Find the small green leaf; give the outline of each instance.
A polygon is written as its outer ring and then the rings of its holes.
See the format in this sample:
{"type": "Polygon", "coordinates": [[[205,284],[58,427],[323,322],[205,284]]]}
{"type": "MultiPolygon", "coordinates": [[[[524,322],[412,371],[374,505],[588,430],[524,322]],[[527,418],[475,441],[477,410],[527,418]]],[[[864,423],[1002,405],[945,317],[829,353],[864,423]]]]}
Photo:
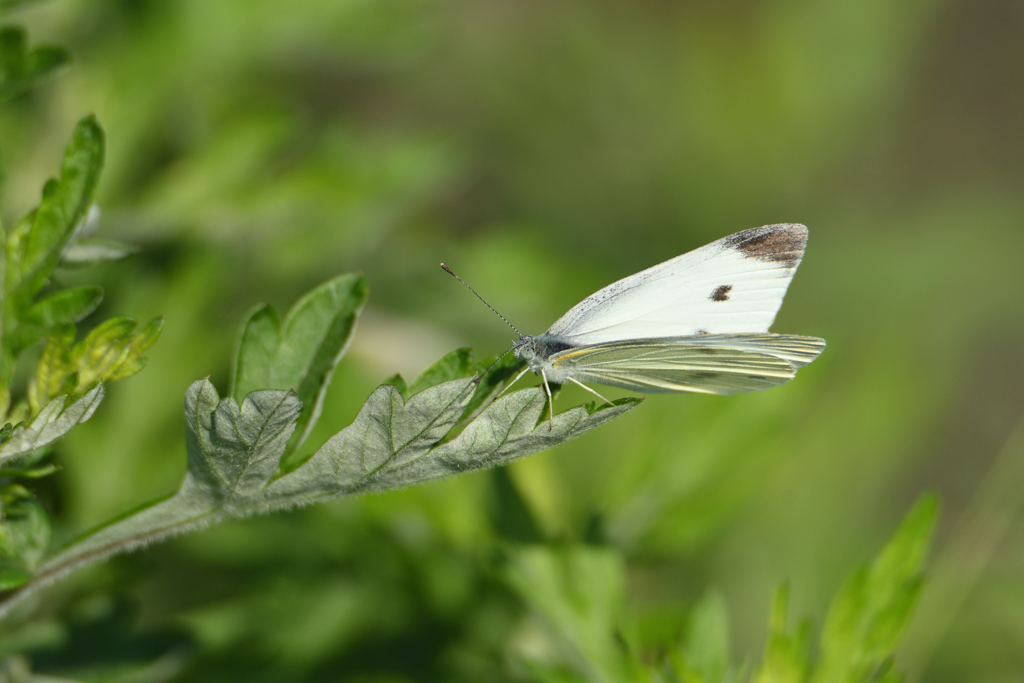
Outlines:
{"type": "Polygon", "coordinates": [[[507,385],[522,369],[526,365],[523,361],[510,353],[498,359],[492,358],[479,363],[475,369],[475,373],[478,378],[477,387],[472,398],[467,405],[462,419],[466,420],[482,407],[487,400],[507,385]]]}
{"type": "Polygon", "coordinates": [[[42,202],[27,221],[22,221],[9,236],[7,274],[8,290],[22,301],[30,300],[42,286],[59,261],[60,253],[92,203],[104,157],[104,133],[95,117],[85,117],[77,126],[66,152],[59,181],[51,180],[44,186],[42,202]]]}
{"type": "Polygon", "coordinates": [[[94,310],[103,299],[103,288],[96,286],[83,286],[76,288],[60,290],[40,299],[29,309],[23,317],[23,321],[27,321],[48,329],[62,323],[71,323],[79,321],[94,310]]]}
{"type": "Polygon", "coordinates": [[[730,668],[728,618],[724,601],[719,594],[712,592],[707,594],[698,601],[691,611],[685,639],[681,642],[681,654],[688,667],[704,681],[724,681],[730,668]]]}
{"type": "Polygon", "coordinates": [[[76,425],[89,419],[104,396],[103,384],[97,384],[78,399],[65,407],[67,396],[61,396],[51,401],[27,424],[19,424],[14,427],[9,438],[0,448],[0,463],[6,463],[52,443],[61,438],[76,425]]]}
{"type": "Polygon", "coordinates": [[[807,676],[810,669],[810,626],[806,621],[792,634],[788,627],[788,586],[783,585],[776,591],[773,601],[770,622],[770,631],[763,660],[752,680],[756,683],[802,683],[807,680],[807,676]]]}
{"type": "Polygon", "coordinates": [[[137,373],[144,367],[146,359],[141,355],[153,345],[159,337],[163,329],[164,323],[164,317],[160,316],[150,321],[141,331],[124,339],[125,352],[120,358],[120,362],[116,365],[112,365],[102,378],[104,382],[114,381],[127,378],[137,373]]]}
{"type": "Polygon", "coordinates": [[[139,333],[132,333],[137,324],[134,319],[127,317],[111,318],[95,328],[82,340],[73,345],[70,352],[71,365],[78,374],[78,384],[87,385],[97,381],[112,381],[128,377],[139,371],[144,366],[144,360],[141,356],[157,339],[163,327],[163,316],[151,320],[139,333]]]}
{"type": "Polygon", "coordinates": [[[395,374],[383,382],[383,384],[395,386],[404,397],[408,398],[408,387],[403,377],[399,374],[395,374]]]}
{"type": "Polygon", "coordinates": [[[3,343],[0,347],[0,384],[10,384],[15,360],[21,351],[50,331],[38,329],[39,320],[46,320],[47,316],[64,319],[76,316],[75,304],[83,311],[95,293],[80,292],[71,297],[82,297],[71,301],[59,299],[29,315],[38,293],[47,282],[58,263],[62,251],[81,222],[92,203],[104,157],[104,137],[102,129],[94,117],[89,116],[78,123],[66,152],[59,181],[51,180],[44,186],[43,197],[38,208],[19,222],[6,238],[4,254],[4,282],[3,343]],[[24,316],[25,330],[19,330],[24,316]]]}
{"type": "Polygon", "coordinates": [[[282,323],[276,311],[270,306],[262,305],[252,311],[243,327],[238,341],[230,393],[239,401],[253,391],[265,389],[293,390],[305,406],[297,428],[299,436],[289,449],[294,450],[303,442],[318,419],[326,390],[337,364],[347,349],[358,316],[368,296],[368,288],[363,276],[351,274],[336,278],[315,289],[304,297],[290,310],[282,323]]]}
{"type": "Polygon", "coordinates": [[[520,543],[538,543],[544,541],[544,536],[531,511],[529,506],[520,493],[507,468],[497,468],[491,471],[491,477],[494,484],[493,495],[492,524],[497,534],[503,539],[520,543]]]}
{"type": "MultiPolygon", "coordinates": [[[[51,76],[71,59],[66,50],[57,47],[45,46],[29,51],[24,31],[20,28],[7,26],[0,29],[0,102],[11,99],[35,87],[51,76]]],[[[7,0],[6,8],[18,3],[7,0]]]]}
{"type": "Polygon", "coordinates": [[[7,338],[19,348],[26,348],[52,333],[58,325],[77,322],[93,311],[103,299],[103,289],[94,285],[75,288],[56,291],[36,301],[28,310],[23,313],[15,332],[7,338]]]}

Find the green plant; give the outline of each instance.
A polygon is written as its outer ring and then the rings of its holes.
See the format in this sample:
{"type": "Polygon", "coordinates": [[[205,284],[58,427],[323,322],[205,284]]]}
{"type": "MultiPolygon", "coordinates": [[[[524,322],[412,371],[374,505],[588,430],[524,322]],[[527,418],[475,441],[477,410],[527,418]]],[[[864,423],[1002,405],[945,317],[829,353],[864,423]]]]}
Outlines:
{"type": "MultiPolygon", "coordinates": [[[[60,177],[46,183],[40,204],[2,237],[3,251],[2,324],[0,330],[0,416],[6,424],[0,434],[0,505],[0,587],[11,591],[29,582],[47,551],[50,533],[46,513],[22,481],[52,474],[54,467],[41,465],[51,445],[92,415],[104,395],[104,384],[131,376],[144,367],[143,353],[158,339],[164,321],[157,318],[135,333],[136,321],[126,317],[110,318],[76,342],[76,324],[98,306],[104,293],[96,286],[61,288],[54,282],[54,272],[70,253],[76,265],[87,261],[82,252],[99,216],[92,204],[104,156],[104,135],[98,121],[88,116],[78,124],[65,156],[60,177]],[[24,391],[24,397],[12,403],[12,389],[20,356],[44,339],[48,340],[24,391]]],[[[92,261],[121,257],[127,249],[93,254],[92,261]]]]}
{"type": "MultiPolygon", "coordinates": [[[[47,185],[40,206],[4,236],[0,380],[6,424],[0,434],[0,611],[6,616],[0,644],[0,681],[29,679],[29,661],[11,654],[40,651],[40,630],[72,630],[73,616],[38,616],[61,602],[35,590],[89,562],[222,521],[367,492],[385,491],[504,463],[566,441],[630,409],[636,401],[620,399],[615,407],[578,407],[556,416],[548,429],[546,401],[540,389],[525,389],[492,401],[517,368],[513,358],[488,369],[462,348],[440,359],[411,383],[396,375],[374,390],[352,424],[314,450],[307,445],[323,409],[327,388],[352,335],[369,290],[361,275],[339,276],[307,293],[283,318],[269,305],[252,310],[241,329],[223,397],[209,380],[195,381],[186,394],[188,470],[177,492],[130,511],[60,546],[52,539],[45,492],[58,468],[52,445],[94,414],[110,382],[138,372],[164,324],[157,318],[137,332],[131,318],[113,318],[78,336],[76,325],[97,308],[103,293],[97,286],[60,288],[61,268],[127,257],[133,248],[94,236],[100,216],[93,201],[104,154],[103,129],[89,116],[76,129],[59,179],[47,185]]],[[[378,636],[389,658],[409,642],[388,640],[397,620],[416,625],[425,611],[434,621],[465,619],[458,629],[495,633],[514,680],[698,682],[752,680],[763,682],[894,680],[893,652],[916,595],[935,503],[923,501],[875,563],[855,573],[836,597],[819,639],[806,622],[792,630],[786,619],[788,591],[777,592],[764,659],[756,668],[738,664],[731,655],[724,601],[712,592],[691,606],[678,638],[658,641],[639,634],[642,618],[629,612],[626,573],[628,540],[616,546],[577,545],[573,533],[553,532],[534,522],[511,474],[496,470],[494,537],[467,541],[484,558],[467,579],[440,541],[402,558],[414,593],[440,605],[418,612],[390,596],[401,591],[393,574],[375,571],[406,549],[368,535],[375,522],[349,519],[316,529],[325,537],[341,528],[373,560],[330,557],[329,578],[260,603],[264,585],[256,581],[231,604],[184,616],[199,632],[205,620],[236,623],[237,640],[222,638],[258,668],[265,664],[246,647],[251,641],[313,677],[321,650],[378,636]],[[495,629],[492,606],[451,616],[465,583],[515,599],[508,630],[495,629]],[[338,640],[306,638],[302,610],[311,609],[319,623],[340,624],[338,640]],[[270,612],[264,634],[251,625],[270,612]]],[[[334,165],[334,147],[319,174],[300,166],[284,176],[289,201],[304,205],[309,187],[315,185],[374,229],[375,218],[440,174],[421,149],[401,139],[385,149],[394,156],[351,175],[334,165]]],[[[286,158],[268,140],[278,133],[277,110],[251,110],[243,97],[248,126],[218,128],[224,147],[200,158],[194,186],[170,174],[170,203],[186,207],[230,201],[234,210],[247,207],[252,177],[238,181],[235,157],[255,148],[256,169],[286,158]]],[[[58,71],[69,59],[62,48],[29,47],[23,28],[0,28],[0,101],[18,96],[58,71]]],[[[647,490],[637,484],[637,516],[664,514],[666,519],[722,517],[735,493],[699,493],[712,503],[667,516],[665,503],[689,485],[647,490]]],[[[277,582],[286,571],[272,561],[257,568],[244,556],[236,566],[277,582]]],[[[272,10],[235,3],[275,29],[280,22],[272,10]]],[[[364,133],[344,126],[331,139],[343,147],[364,133]]],[[[716,445],[702,442],[681,457],[715,457],[716,445]]],[[[275,517],[228,528],[259,535],[275,517]]],[[[646,450],[668,459],[677,455],[643,441],[627,457],[646,450]]],[[[291,537],[308,516],[276,521],[291,537]]],[[[734,449],[753,452],[757,429],[743,429],[746,440],[734,449]]],[[[309,542],[309,535],[275,549],[282,557],[309,542]]],[[[273,198],[252,212],[277,220],[273,198]]],[[[379,499],[399,509],[405,492],[379,499]]],[[[590,218],[573,206],[570,213],[590,230],[590,218]]],[[[149,681],[174,677],[173,667],[150,675],[149,681]]],[[[107,622],[123,629],[124,615],[115,610],[107,622]]],[[[321,220],[333,224],[338,206],[332,203],[321,220]]],[[[267,174],[257,182],[282,185],[282,176],[267,174]]],[[[693,434],[712,433],[704,422],[693,421],[693,434]]],[[[0,0],[0,12],[28,0],[0,0]]],[[[379,526],[399,526],[401,510],[379,526]]],[[[189,658],[179,650],[160,665],[189,658]]],[[[376,9],[366,15],[382,35],[376,9]]],[[[93,673],[86,680],[124,680],[93,673]]],[[[160,40],[150,40],[153,52],[167,48],[160,40]]],[[[161,98],[149,97],[147,105],[160,110],[161,98]]],[[[210,59],[197,48],[191,61],[210,59]]],[[[511,248],[494,249],[504,261],[511,248]]],[[[407,263],[388,252],[387,262],[407,263]]],[[[372,144],[362,155],[377,157],[372,144]]]]}
{"type": "MultiPolygon", "coordinates": [[[[398,375],[374,391],[352,424],[302,461],[288,461],[318,420],[325,390],[348,345],[369,290],[362,276],[345,274],[308,293],[281,322],[275,309],[262,305],[251,312],[240,333],[229,396],[222,398],[208,379],[194,381],[185,398],[190,466],[179,491],[105,524],[54,553],[48,553],[49,534],[43,511],[21,483],[6,484],[2,587],[10,592],[0,601],[0,612],[27,593],[80,565],[215,522],[370,491],[384,491],[478,469],[496,466],[556,445],[596,427],[638,404],[637,399],[621,399],[613,406],[574,408],[545,423],[546,395],[538,388],[519,390],[484,406],[510,377],[510,363],[475,365],[465,348],[443,357],[408,387],[398,375]]],[[[36,468],[46,448],[93,414],[108,382],[134,375],[145,364],[141,354],[156,341],[163,324],[160,318],[134,333],[135,322],[125,317],[108,320],[76,343],[74,324],[97,307],[103,292],[92,286],[41,293],[68,247],[79,247],[103,161],[103,133],[97,121],[89,116],[80,123],[67,150],[60,180],[47,183],[40,207],[20,222],[6,239],[6,280],[1,375],[6,398],[18,356],[44,337],[48,339],[24,399],[10,411],[0,450],[0,465],[24,460],[31,468],[4,470],[9,478],[41,476],[52,471],[36,468]]]]}
{"type": "Polygon", "coordinates": [[[511,588],[529,605],[535,618],[522,626],[516,658],[533,679],[547,683],[577,681],[656,683],[718,683],[750,680],[754,683],[894,683],[902,679],[893,669],[894,653],[922,585],[922,572],[937,512],[935,496],[924,496],[917,504],[875,560],[851,573],[833,600],[819,638],[815,644],[809,620],[792,629],[787,617],[788,589],[785,585],[777,591],[773,602],[768,640],[761,663],[753,669],[730,661],[726,610],[720,598],[710,593],[694,605],[677,639],[657,644],[644,643],[637,637],[638,623],[624,614],[622,558],[612,549],[580,546],[554,548],[517,546],[509,549],[503,574],[511,588]]]}

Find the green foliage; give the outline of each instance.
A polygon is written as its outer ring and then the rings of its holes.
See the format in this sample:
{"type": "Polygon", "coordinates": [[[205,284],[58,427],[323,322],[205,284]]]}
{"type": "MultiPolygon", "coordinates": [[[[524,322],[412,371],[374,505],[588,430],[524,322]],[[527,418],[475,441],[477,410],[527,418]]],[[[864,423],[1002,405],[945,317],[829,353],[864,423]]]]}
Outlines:
{"type": "Polygon", "coordinates": [[[76,425],[89,419],[104,396],[104,388],[102,384],[94,383],[91,388],[70,404],[71,389],[46,403],[28,422],[22,422],[14,426],[0,447],[0,464],[4,464],[27,455],[38,449],[48,446],[63,437],[76,425]]]}
{"type": "MultiPolygon", "coordinates": [[[[86,117],[77,125],[65,155],[60,178],[46,183],[40,205],[15,225],[8,235],[0,235],[3,242],[0,337],[0,415],[9,420],[0,432],[0,546],[0,590],[12,590],[30,581],[50,547],[50,524],[44,508],[20,480],[40,478],[56,471],[53,465],[38,465],[50,446],[92,416],[105,394],[104,384],[136,374],[146,363],[142,355],[158,338],[164,322],[158,317],[135,334],[136,321],[123,316],[102,322],[76,343],[76,324],[99,305],[104,295],[100,287],[89,285],[59,289],[52,286],[52,275],[72,249],[72,263],[81,264],[113,257],[111,246],[105,254],[82,255],[82,237],[95,231],[99,213],[92,205],[104,159],[104,133],[95,117],[86,117]],[[43,339],[48,339],[25,392],[25,400],[11,407],[13,374],[20,355],[43,339]]],[[[0,66],[13,64],[20,33],[2,30],[0,38],[0,66]]],[[[7,79],[22,72],[0,68],[7,79]]]]}
{"type": "Polygon", "coordinates": [[[921,569],[928,551],[938,509],[937,498],[927,495],[912,510],[878,558],[870,566],[859,569],[848,579],[831,605],[819,645],[820,657],[812,673],[811,683],[856,683],[862,681],[889,680],[894,676],[889,671],[898,639],[904,628],[922,585],[921,569]]]}
{"type": "MultiPolygon", "coordinates": [[[[52,76],[69,61],[70,56],[64,49],[50,46],[39,47],[29,50],[24,30],[16,27],[6,26],[0,28],[0,103],[11,99],[35,87],[52,76]]],[[[10,0],[0,4],[0,10],[20,3],[10,0]]]]}
{"type": "Polygon", "coordinates": [[[624,569],[620,557],[612,551],[585,547],[552,548],[536,547],[521,549],[513,553],[505,570],[506,579],[510,585],[543,621],[543,628],[550,637],[551,651],[544,653],[547,657],[560,658],[562,662],[533,661],[531,668],[540,681],[577,680],[609,683],[632,680],[628,653],[616,632],[620,625],[623,596],[624,569]]]}
{"type": "MultiPolygon", "coordinates": [[[[221,521],[366,492],[400,488],[474,470],[498,466],[557,445],[602,425],[640,403],[635,399],[622,399],[612,406],[573,408],[537,425],[547,405],[546,394],[539,388],[524,389],[499,398],[467,421],[461,420],[483,386],[490,393],[501,384],[492,378],[484,382],[475,372],[469,350],[461,349],[441,359],[422,374],[404,396],[394,380],[374,390],[352,424],[327,441],[305,461],[284,469],[281,464],[291,438],[307,413],[296,391],[252,390],[240,403],[232,396],[221,398],[209,380],[196,380],[185,395],[185,414],[188,433],[188,471],[177,493],[128,514],[85,535],[42,563],[32,579],[36,584],[66,573],[69,569],[134,547],[221,521]]],[[[268,377],[278,382],[297,378],[312,399],[321,393],[355,329],[355,319],[368,291],[361,276],[344,276],[322,286],[300,301],[286,319],[284,330],[297,318],[316,333],[282,334],[271,308],[258,308],[244,324],[236,362],[236,386],[268,377]]],[[[315,411],[305,420],[310,429],[318,416],[315,411]]]]}
{"type": "MultiPolygon", "coordinates": [[[[773,583],[788,576],[792,602],[778,595],[772,650],[781,680],[807,680],[833,586],[891,530],[906,495],[937,484],[952,493],[950,528],[995,550],[989,556],[946,537],[949,582],[928,580],[921,594],[934,609],[905,633],[893,669],[933,683],[1020,678],[1024,583],[1005,568],[1024,548],[1012,499],[971,483],[996,478],[1021,491],[1018,479],[985,470],[1024,409],[1024,317],[1015,314],[1024,285],[1019,125],[1012,88],[978,87],[1021,81],[1020,18],[1011,1],[880,3],[513,3],[301,0],[291,3],[251,0],[95,3],[52,0],[0,16],[26,28],[28,51],[53,41],[88,56],[44,87],[0,106],[0,213],[8,231],[38,200],[37,191],[76,115],[99,111],[111,138],[103,176],[104,235],[144,245],[141,257],[111,262],[131,249],[95,236],[96,218],[80,221],[35,302],[59,289],[103,285],[102,315],[167,316],[168,326],[145,374],[106,391],[104,404],[54,448],[45,446],[2,464],[4,501],[37,490],[58,542],[179,485],[186,462],[180,403],[190,379],[209,375],[222,397],[233,396],[232,326],[254,301],[273,300],[282,319],[299,295],[342,272],[365,271],[375,293],[302,447],[297,426],[274,478],[281,479],[353,418],[382,379],[402,367],[409,382],[393,378],[407,406],[417,371],[456,346],[472,344],[480,357],[506,349],[509,331],[435,268],[447,260],[524,332],[538,333],[578,300],[611,281],[735,230],[782,219],[810,223],[811,245],[778,318],[779,328],[825,336],[835,353],[782,390],[731,399],[653,396],[637,411],[553,452],[483,473],[230,523],[91,568],[26,601],[0,623],[0,661],[0,675],[23,681],[32,671],[80,681],[431,681],[521,683],[531,672],[513,662],[540,661],[556,680],[581,680],[577,670],[546,646],[555,641],[493,567],[509,538],[565,550],[586,539],[614,556],[625,574],[623,621],[612,627],[654,680],[717,680],[722,660],[737,681],[769,662],[762,634],[773,583]],[[732,644],[715,616],[716,592],[727,602],[732,644]]],[[[47,335],[21,354],[11,387],[1,386],[0,442],[32,421],[27,391],[47,335]]],[[[485,376],[461,423],[492,404],[485,376]]],[[[569,385],[557,407],[591,400],[569,385]]],[[[76,341],[103,320],[85,318],[76,341]]],[[[18,559],[22,577],[39,565],[18,559]]]]}
{"type": "Polygon", "coordinates": [[[29,581],[37,565],[48,549],[50,538],[50,527],[48,518],[40,503],[32,498],[30,493],[23,489],[19,490],[14,487],[5,486],[0,501],[3,505],[5,516],[4,522],[0,529],[0,590],[11,590],[29,581]]]}
{"type": "Polygon", "coordinates": [[[35,373],[28,387],[28,399],[30,410],[34,414],[46,403],[60,395],[78,396],[97,382],[109,382],[127,378],[137,373],[144,367],[146,359],[142,355],[158,339],[163,327],[163,317],[150,321],[141,331],[133,332],[138,322],[125,316],[109,319],[92,330],[82,340],[75,342],[75,327],[70,324],[61,325],[50,337],[37,364],[35,373]]]}
{"type": "Polygon", "coordinates": [[[93,310],[103,295],[97,288],[86,287],[60,291],[36,299],[60,261],[61,255],[80,223],[84,222],[94,198],[104,158],[104,133],[97,120],[90,115],[77,125],[65,155],[60,180],[50,180],[44,188],[41,204],[19,222],[5,238],[4,313],[0,354],[0,384],[10,385],[15,361],[22,351],[55,332],[61,324],[76,322],[93,310]]]}
{"type": "Polygon", "coordinates": [[[755,677],[756,683],[863,683],[874,681],[898,681],[902,679],[891,669],[897,644],[922,585],[922,571],[936,518],[938,505],[935,496],[924,496],[908,515],[887,545],[871,565],[859,568],[848,578],[831,604],[818,646],[818,654],[812,658],[808,624],[803,624],[791,633],[786,623],[788,591],[782,588],[776,594],[772,612],[771,631],[763,662],[755,677]]]}
{"type": "Polygon", "coordinates": [[[573,546],[565,548],[523,547],[511,550],[504,577],[540,620],[528,628],[540,630],[532,637],[521,637],[526,646],[518,654],[535,681],[593,681],[612,683],[720,683],[749,679],[755,683],[865,683],[901,680],[891,669],[897,643],[921,586],[923,568],[938,507],[934,496],[926,496],[914,508],[873,563],[852,573],[834,599],[815,653],[808,621],[791,630],[787,624],[788,588],[779,588],[773,602],[768,640],[760,666],[748,676],[729,657],[727,616],[720,598],[711,593],[693,605],[685,631],[669,648],[659,647],[653,654],[645,651],[644,644],[625,636],[636,629],[623,614],[623,572],[621,559],[614,550],[573,546]]]}
{"type": "Polygon", "coordinates": [[[282,323],[275,309],[267,305],[258,306],[247,317],[238,340],[230,393],[239,403],[252,392],[263,389],[292,390],[304,407],[295,426],[299,436],[288,450],[292,451],[303,443],[319,417],[325,393],[337,364],[347,348],[357,317],[368,296],[368,288],[363,277],[356,275],[345,275],[321,285],[296,303],[282,323]]]}

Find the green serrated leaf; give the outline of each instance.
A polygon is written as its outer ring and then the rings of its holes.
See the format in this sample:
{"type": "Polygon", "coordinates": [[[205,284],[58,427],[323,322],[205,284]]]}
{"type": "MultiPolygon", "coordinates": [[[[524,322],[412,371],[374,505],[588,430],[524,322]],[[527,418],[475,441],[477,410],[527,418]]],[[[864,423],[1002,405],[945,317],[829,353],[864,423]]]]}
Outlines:
{"type": "Polygon", "coordinates": [[[3,343],[0,347],[0,384],[10,384],[15,360],[21,351],[50,332],[39,328],[39,320],[71,318],[88,306],[96,292],[71,294],[71,300],[57,298],[31,315],[37,294],[47,282],[60,259],[61,252],[84,217],[93,200],[104,157],[104,137],[102,129],[94,116],[79,121],[65,154],[60,180],[46,182],[39,207],[16,225],[7,237],[4,252],[4,282],[3,343]]]}
{"type": "Polygon", "coordinates": [[[488,399],[492,397],[517,375],[518,375],[526,363],[512,354],[508,354],[498,359],[491,358],[480,363],[473,369],[478,378],[477,387],[471,400],[468,402],[462,419],[467,420],[484,405],[488,399]]]}
{"type": "MultiPolygon", "coordinates": [[[[51,76],[71,59],[69,53],[62,48],[46,46],[29,51],[24,31],[20,28],[7,26],[0,29],[0,102],[11,99],[35,87],[51,76]]],[[[14,5],[8,0],[7,8],[14,5]]]]}
{"type": "Polygon", "coordinates": [[[214,386],[207,380],[198,380],[191,385],[186,395],[185,410],[188,440],[188,470],[177,493],[135,510],[81,537],[42,565],[34,577],[40,580],[116,552],[235,516],[245,516],[266,510],[263,491],[277,467],[302,407],[294,393],[279,391],[258,391],[247,397],[240,406],[232,397],[220,399],[214,386]]]}
{"type": "Polygon", "coordinates": [[[136,323],[132,318],[118,317],[107,321],[98,326],[84,340],[74,343],[75,327],[71,323],[58,326],[44,348],[28,388],[28,398],[31,414],[37,413],[43,405],[61,395],[77,396],[78,387],[87,387],[97,382],[111,382],[131,376],[143,367],[146,359],[141,356],[158,338],[163,326],[163,317],[156,318],[138,333],[132,333],[136,323]]]}
{"type": "Polygon", "coordinates": [[[238,341],[230,392],[238,401],[253,391],[263,389],[293,390],[305,406],[297,427],[298,438],[290,445],[289,452],[301,445],[319,418],[325,392],[338,362],[347,349],[358,316],[368,296],[368,288],[363,276],[351,274],[336,278],[315,289],[296,303],[282,322],[273,307],[262,305],[253,310],[244,325],[238,341]]]}
{"type": "Polygon", "coordinates": [[[96,286],[84,286],[76,288],[61,290],[48,295],[38,300],[25,314],[22,318],[23,322],[29,322],[49,329],[63,323],[75,323],[93,311],[103,299],[103,288],[96,286]]]}
{"type": "Polygon", "coordinates": [[[103,288],[93,286],[81,287],[57,291],[38,300],[22,314],[16,329],[7,339],[19,348],[26,348],[52,333],[60,325],[79,321],[94,310],[103,299],[103,288]]]}
{"type": "Polygon", "coordinates": [[[233,397],[221,399],[209,380],[194,381],[186,396],[189,462],[185,479],[176,495],[159,500],[80,538],[42,565],[33,580],[38,581],[130,547],[226,519],[300,505],[354,493],[392,489],[476,469],[499,465],[571,439],[631,409],[639,401],[627,400],[590,414],[581,406],[556,416],[552,426],[533,427],[546,399],[541,389],[526,389],[506,396],[487,407],[452,440],[444,441],[461,416],[475,389],[472,378],[460,378],[425,389],[407,400],[394,384],[381,385],[369,398],[352,424],[329,440],[307,460],[282,476],[278,468],[303,409],[295,393],[276,390],[254,391],[239,405],[233,397]]]}
{"type": "Polygon", "coordinates": [[[403,397],[408,398],[408,387],[403,377],[399,374],[395,374],[383,382],[383,384],[395,386],[403,396],[403,397]]]}
{"type": "Polygon", "coordinates": [[[160,316],[150,321],[142,330],[124,340],[126,353],[119,356],[121,362],[111,366],[101,379],[108,382],[127,378],[137,373],[144,367],[146,360],[141,354],[147,351],[158,339],[164,327],[164,317],[160,316]]]}
{"type": "Polygon", "coordinates": [[[152,320],[140,333],[132,334],[137,322],[133,318],[117,317],[106,321],[94,329],[82,340],[73,345],[70,354],[71,362],[78,374],[78,382],[84,386],[96,381],[112,381],[130,376],[140,370],[144,363],[141,355],[155,342],[163,328],[163,317],[152,320]]]}
{"type": "Polygon", "coordinates": [[[268,390],[252,392],[240,405],[231,398],[221,400],[208,380],[193,384],[186,399],[189,434],[191,485],[204,492],[211,502],[226,513],[246,515],[255,511],[254,503],[259,504],[265,487],[277,469],[286,444],[295,428],[302,406],[294,393],[268,390]]]}
{"type": "Polygon", "coordinates": [[[389,490],[436,479],[467,471],[498,466],[569,440],[609,420],[636,405],[631,400],[589,416],[582,406],[557,415],[551,425],[535,426],[546,402],[543,389],[527,389],[512,393],[494,402],[450,441],[441,441],[457,423],[473,392],[472,378],[464,378],[428,388],[406,400],[393,385],[380,386],[370,397],[352,425],[330,439],[301,467],[278,480],[268,488],[268,494],[282,496],[281,504],[315,498],[374,490],[389,490]]]}
{"type": "Polygon", "coordinates": [[[104,396],[103,384],[97,384],[75,401],[66,406],[67,396],[61,396],[47,403],[39,413],[28,424],[22,423],[14,427],[9,438],[0,448],[0,463],[7,463],[57,441],[76,425],[89,419],[104,396]]]}

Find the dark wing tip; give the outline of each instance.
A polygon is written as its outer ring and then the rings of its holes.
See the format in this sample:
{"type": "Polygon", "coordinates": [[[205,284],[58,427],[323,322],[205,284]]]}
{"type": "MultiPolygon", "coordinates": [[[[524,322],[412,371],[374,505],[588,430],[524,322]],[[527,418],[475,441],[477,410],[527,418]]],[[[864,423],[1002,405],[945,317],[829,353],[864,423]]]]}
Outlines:
{"type": "Polygon", "coordinates": [[[738,250],[748,257],[763,261],[783,264],[787,268],[795,268],[801,260],[807,242],[808,230],[803,224],[772,224],[739,232],[722,239],[726,247],[738,250]]]}

